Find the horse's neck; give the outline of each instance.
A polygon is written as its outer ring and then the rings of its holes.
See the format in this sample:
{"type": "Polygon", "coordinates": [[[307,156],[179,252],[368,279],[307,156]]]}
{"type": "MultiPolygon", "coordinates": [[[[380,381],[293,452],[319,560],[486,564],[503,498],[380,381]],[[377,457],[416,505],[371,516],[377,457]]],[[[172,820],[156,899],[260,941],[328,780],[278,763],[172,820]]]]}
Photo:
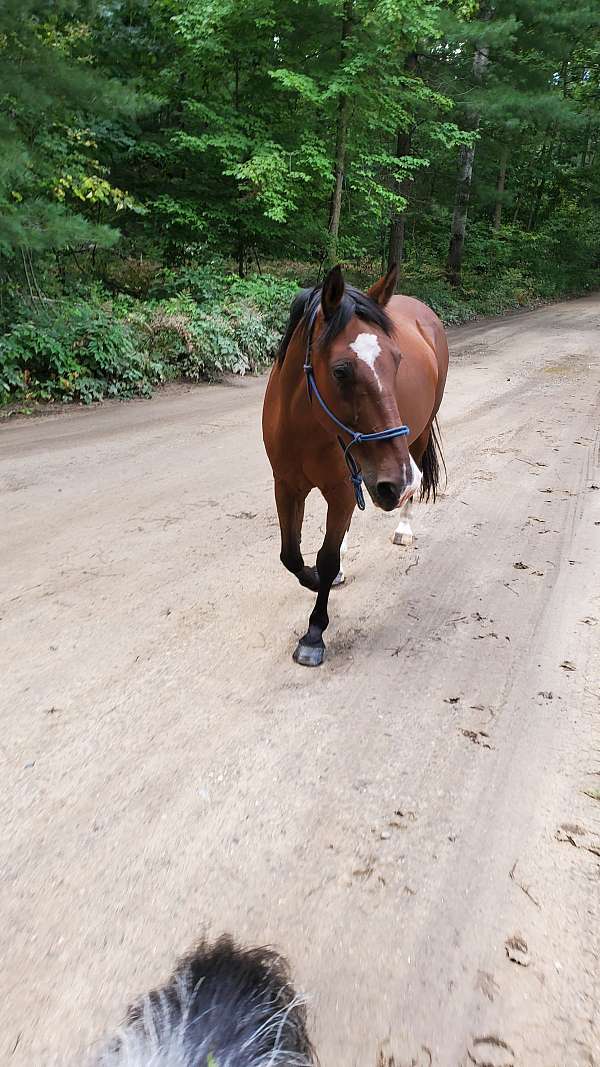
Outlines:
{"type": "Polygon", "coordinates": [[[281,369],[281,380],[283,389],[291,395],[295,392],[300,384],[306,391],[306,375],[304,369],[307,353],[306,343],[303,335],[298,329],[290,340],[281,369]]]}

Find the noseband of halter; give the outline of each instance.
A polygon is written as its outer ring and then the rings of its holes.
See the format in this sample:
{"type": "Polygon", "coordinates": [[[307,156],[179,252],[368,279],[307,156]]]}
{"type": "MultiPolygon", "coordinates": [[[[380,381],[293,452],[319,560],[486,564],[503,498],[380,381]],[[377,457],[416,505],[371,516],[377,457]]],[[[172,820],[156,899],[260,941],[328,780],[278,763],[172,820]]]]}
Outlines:
{"type": "Polygon", "coordinates": [[[363,443],[387,441],[410,434],[409,427],[405,425],[389,428],[378,432],[366,433],[357,432],[342,422],[330,409],[323,398],[317,386],[311,359],[312,337],[316,314],[308,325],[306,353],[303,367],[306,378],[309,400],[315,395],[322,409],[337,427],[351,438],[347,446],[338,434],[338,441],[343,452],[355,494],[357,505],[360,511],[365,511],[365,500],[362,486],[363,478],[361,469],[351,452],[352,447],[363,443]]]}

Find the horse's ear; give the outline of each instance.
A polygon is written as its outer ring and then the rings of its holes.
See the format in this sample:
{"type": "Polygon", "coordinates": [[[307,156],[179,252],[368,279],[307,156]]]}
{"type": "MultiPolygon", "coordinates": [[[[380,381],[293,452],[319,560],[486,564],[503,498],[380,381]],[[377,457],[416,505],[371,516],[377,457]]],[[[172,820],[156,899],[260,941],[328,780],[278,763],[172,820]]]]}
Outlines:
{"type": "Polygon", "coordinates": [[[329,271],[324,281],[321,293],[321,306],[326,320],[331,318],[341,303],[344,293],[344,279],[340,264],[338,264],[329,271]]]}
{"type": "Polygon", "coordinates": [[[394,292],[398,275],[398,268],[397,264],[393,264],[389,269],[386,275],[382,276],[368,291],[367,295],[375,302],[382,306],[386,306],[394,292]]]}

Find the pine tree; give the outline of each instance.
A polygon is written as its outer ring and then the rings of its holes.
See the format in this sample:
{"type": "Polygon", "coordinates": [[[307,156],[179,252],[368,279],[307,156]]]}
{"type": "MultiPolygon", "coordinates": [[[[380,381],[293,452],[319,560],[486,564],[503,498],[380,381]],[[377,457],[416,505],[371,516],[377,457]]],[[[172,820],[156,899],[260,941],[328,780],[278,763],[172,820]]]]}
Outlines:
{"type": "Polygon", "coordinates": [[[134,204],[127,194],[111,185],[105,169],[97,159],[92,124],[103,117],[133,110],[133,95],[103,77],[90,61],[89,24],[72,17],[72,5],[65,0],[6,0],[0,12],[0,135],[2,143],[2,160],[0,166],[0,254],[11,256],[17,251],[25,263],[32,252],[90,241],[111,245],[119,235],[106,225],[98,225],[91,217],[90,206],[106,203],[114,206],[114,213],[134,204]]]}

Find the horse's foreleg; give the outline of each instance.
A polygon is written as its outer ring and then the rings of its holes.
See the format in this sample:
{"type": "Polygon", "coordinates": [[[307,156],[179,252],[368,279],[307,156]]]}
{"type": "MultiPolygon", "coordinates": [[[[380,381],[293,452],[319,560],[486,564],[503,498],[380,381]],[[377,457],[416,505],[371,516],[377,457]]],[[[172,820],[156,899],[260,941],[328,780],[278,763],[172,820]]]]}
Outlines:
{"type": "Polygon", "coordinates": [[[392,540],[395,545],[409,546],[413,544],[414,536],[411,523],[413,508],[413,501],[412,497],[400,508],[401,518],[394,532],[392,540]]]}
{"type": "Polygon", "coordinates": [[[316,567],[307,567],[304,562],[300,547],[305,498],[292,491],[283,481],[275,480],[275,493],[281,536],[281,546],[280,559],[284,566],[299,579],[300,584],[315,592],[319,589],[319,579],[316,567]]]}
{"type": "Polygon", "coordinates": [[[349,530],[347,530],[343,538],[340,548],[340,569],[336,577],[333,582],[333,587],[343,584],[345,581],[345,574],[343,565],[344,557],[348,550],[348,536],[349,530]]]}
{"type": "Polygon", "coordinates": [[[340,571],[340,555],[341,545],[348,528],[354,505],[353,497],[349,499],[349,494],[344,493],[340,501],[338,492],[338,499],[328,501],[328,506],[325,538],[322,546],[317,555],[317,568],[319,580],[319,589],[315,606],[309,620],[309,627],[307,633],[300,640],[294,653],[294,659],[299,664],[313,667],[320,666],[324,659],[325,649],[323,634],[329,623],[328,610],[328,599],[331,588],[340,571]]]}
{"type": "MultiPolygon", "coordinates": [[[[414,537],[411,522],[413,515],[413,504],[414,498],[412,494],[400,510],[401,517],[392,537],[393,544],[409,547],[414,543],[414,537]]],[[[420,488],[422,475],[421,471],[422,457],[428,442],[430,433],[429,425],[426,430],[413,444],[410,449],[413,478],[412,479],[416,492],[420,488]]]]}

